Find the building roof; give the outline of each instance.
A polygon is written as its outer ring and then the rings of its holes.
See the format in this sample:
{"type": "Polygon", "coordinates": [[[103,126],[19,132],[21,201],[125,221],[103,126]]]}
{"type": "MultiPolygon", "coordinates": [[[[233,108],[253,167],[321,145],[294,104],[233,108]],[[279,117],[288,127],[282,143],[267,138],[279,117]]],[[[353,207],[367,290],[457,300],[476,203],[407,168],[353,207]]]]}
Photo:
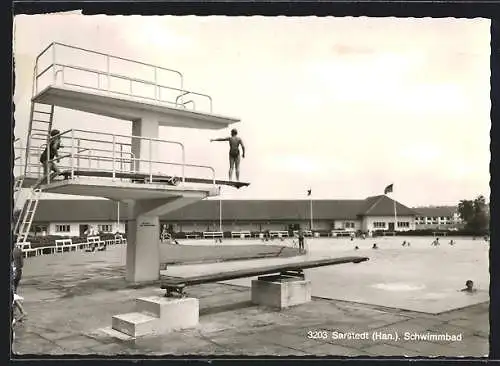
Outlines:
{"type": "MultiPolygon", "coordinates": [[[[112,221],[117,220],[117,206],[115,202],[108,200],[40,200],[34,218],[33,222],[89,222],[112,221]]],[[[120,219],[127,219],[124,215],[126,211],[120,214],[120,219]]]]}
{"type": "Polygon", "coordinates": [[[366,198],[363,202],[364,202],[363,208],[359,214],[362,216],[394,216],[394,201],[396,204],[396,212],[397,216],[414,216],[418,214],[412,209],[405,206],[398,202],[393,200],[385,195],[379,195],[366,198]]]}
{"type": "Polygon", "coordinates": [[[440,206],[438,207],[421,207],[413,208],[413,210],[417,212],[418,216],[429,217],[448,216],[452,216],[456,211],[457,213],[457,207],[451,206],[440,206]]]}
{"type": "MultiPolygon", "coordinates": [[[[230,219],[249,220],[299,220],[310,219],[310,200],[222,200],[222,218],[226,220],[230,219]]],[[[363,201],[357,200],[316,200],[312,202],[313,217],[317,219],[355,219],[360,206],[363,201]]],[[[169,213],[162,218],[167,220],[178,221],[194,220],[195,221],[218,219],[219,215],[219,200],[205,200],[169,213]]]]}
{"type": "MultiPolygon", "coordinates": [[[[295,220],[308,220],[310,216],[310,200],[222,200],[222,220],[284,221],[295,220]]],[[[35,222],[52,222],[57,221],[72,222],[113,221],[117,220],[117,206],[115,202],[108,200],[40,200],[34,219],[35,222]]],[[[354,220],[360,216],[394,216],[393,200],[385,196],[376,196],[361,200],[312,200],[313,218],[317,220],[336,220],[349,219],[354,220]]],[[[219,200],[203,200],[162,216],[160,220],[179,221],[210,221],[219,219],[219,200]]],[[[397,212],[398,216],[412,216],[417,215],[413,210],[399,203],[396,203],[397,212]]],[[[126,204],[120,203],[120,220],[128,220],[126,204]]]]}

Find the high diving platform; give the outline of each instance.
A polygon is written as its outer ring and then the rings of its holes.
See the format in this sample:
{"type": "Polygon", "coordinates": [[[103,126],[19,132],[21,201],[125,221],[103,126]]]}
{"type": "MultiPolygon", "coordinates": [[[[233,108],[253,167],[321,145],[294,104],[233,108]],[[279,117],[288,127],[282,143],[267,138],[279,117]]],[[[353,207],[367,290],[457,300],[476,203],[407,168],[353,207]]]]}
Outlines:
{"type": "Polygon", "coordinates": [[[240,122],[238,118],[224,116],[213,113],[213,102],[209,95],[184,89],[184,76],[178,71],[150,64],[87,49],[54,42],[38,55],[35,64],[33,102],[76,110],[119,119],[133,121],[143,118],[145,113],[152,116],[158,121],[160,126],[169,126],[189,128],[218,129],[225,128],[232,124],[240,122]]]}
{"type": "Polygon", "coordinates": [[[25,147],[16,146],[15,177],[16,198],[21,187],[31,187],[31,196],[14,228],[20,240],[26,242],[41,192],[99,197],[127,203],[132,219],[128,222],[127,279],[133,282],[159,280],[159,216],[206,198],[220,194],[220,186],[226,186],[237,189],[248,186],[247,182],[234,182],[218,179],[214,167],[187,161],[185,143],[159,138],[159,126],[213,130],[225,128],[241,120],[215,113],[212,99],[209,95],[184,88],[184,77],[181,72],[160,66],[61,43],[53,42],[36,57],[33,75],[33,84],[28,134],[25,147]],[[56,107],[69,109],[123,120],[131,131],[123,134],[109,133],[102,125],[92,129],[81,129],[82,124],[75,120],[71,129],[59,130],[54,118],[56,107]],[[60,175],[44,177],[44,168],[49,169],[53,163],[57,165],[60,175]],[[39,158],[47,148],[49,159],[43,166],[39,158]],[[60,142],[56,157],[49,151],[60,142]],[[56,135],[51,133],[58,128],[56,135]]]}

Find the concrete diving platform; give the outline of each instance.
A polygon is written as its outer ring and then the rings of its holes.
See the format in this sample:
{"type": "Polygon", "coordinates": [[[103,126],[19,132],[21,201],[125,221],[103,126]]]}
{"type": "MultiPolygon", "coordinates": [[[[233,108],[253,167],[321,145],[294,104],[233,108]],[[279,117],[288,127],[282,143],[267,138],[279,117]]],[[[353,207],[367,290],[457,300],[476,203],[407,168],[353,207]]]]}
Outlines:
{"type": "Polygon", "coordinates": [[[241,121],[236,118],[228,117],[170,106],[160,100],[150,100],[132,95],[121,96],[116,93],[93,89],[90,93],[85,87],[73,87],[66,85],[50,85],[44,89],[33,98],[33,102],[51,105],[90,113],[123,120],[133,121],[142,118],[147,114],[156,119],[160,126],[166,126],[205,129],[222,129],[241,121]]]}
{"type": "Polygon", "coordinates": [[[184,197],[191,197],[199,199],[203,199],[210,196],[216,196],[219,190],[214,186],[208,186],[203,188],[195,187],[169,185],[158,183],[153,183],[141,184],[116,180],[96,179],[81,177],[79,178],[64,180],[54,180],[49,183],[42,186],[43,191],[49,193],[102,197],[118,201],[129,199],[140,200],[159,199],[163,199],[167,200],[171,198],[184,197]]]}
{"type": "Polygon", "coordinates": [[[181,72],[163,67],[70,45],[54,42],[44,49],[36,58],[34,77],[34,85],[32,102],[66,108],[119,119],[134,121],[147,118],[156,120],[159,126],[168,126],[203,129],[222,129],[240,121],[240,119],[213,113],[213,100],[208,94],[187,90],[184,86],[184,79],[181,72]]]}

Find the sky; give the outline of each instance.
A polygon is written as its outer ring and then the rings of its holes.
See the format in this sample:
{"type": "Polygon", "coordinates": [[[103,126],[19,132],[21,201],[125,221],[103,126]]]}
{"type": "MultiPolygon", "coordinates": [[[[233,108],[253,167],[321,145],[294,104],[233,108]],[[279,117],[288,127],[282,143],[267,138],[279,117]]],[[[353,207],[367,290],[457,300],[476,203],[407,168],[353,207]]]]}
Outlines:
{"type": "MultiPolygon", "coordinates": [[[[219,178],[227,178],[227,143],[209,143],[210,138],[227,136],[231,128],[236,127],[246,146],[247,154],[241,165],[241,180],[251,182],[250,187],[240,189],[223,188],[222,199],[305,199],[307,189],[312,188],[312,199],[360,199],[382,193],[387,184],[394,184],[393,198],[408,206],[455,205],[462,199],[471,199],[481,194],[489,198],[490,126],[490,20],[482,19],[283,17],[109,16],[59,15],[16,15],[14,27],[15,87],[15,135],[24,139],[28,128],[33,68],[36,55],[51,42],[57,41],[178,70],[184,74],[184,88],[211,95],[215,114],[240,118],[241,122],[221,131],[160,127],[160,138],[182,141],[186,147],[186,158],[191,163],[214,166],[219,178]]],[[[131,134],[131,123],[57,107],[53,127],[64,130],[76,127],[114,133],[131,134]]]]}

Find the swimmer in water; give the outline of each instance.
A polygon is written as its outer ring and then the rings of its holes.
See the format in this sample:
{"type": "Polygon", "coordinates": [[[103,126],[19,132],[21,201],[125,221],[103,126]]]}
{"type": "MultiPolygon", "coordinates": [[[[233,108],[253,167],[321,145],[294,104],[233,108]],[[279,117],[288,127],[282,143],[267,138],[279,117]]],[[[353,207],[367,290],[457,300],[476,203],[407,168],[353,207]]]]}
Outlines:
{"type": "Polygon", "coordinates": [[[462,292],[467,292],[472,293],[477,291],[477,289],[473,288],[474,284],[472,280],[467,280],[465,286],[466,286],[465,288],[460,290],[462,292]]]}
{"type": "Polygon", "coordinates": [[[356,250],[359,250],[359,247],[357,246],[356,245],[354,249],[356,250]]]}
{"type": "Polygon", "coordinates": [[[372,249],[378,249],[378,247],[376,243],[374,243],[372,247],[372,249]]]}
{"type": "Polygon", "coordinates": [[[240,169],[239,170],[240,164],[240,151],[239,146],[241,145],[242,154],[241,155],[242,158],[245,158],[245,147],[241,138],[237,134],[237,130],[232,128],[231,132],[231,136],[223,138],[211,139],[211,142],[218,141],[228,141],[230,146],[229,155],[229,162],[230,166],[229,173],[229,180],[232,180],[233,171],[236,170],[236,180],[239,181],[240,169]]]}

